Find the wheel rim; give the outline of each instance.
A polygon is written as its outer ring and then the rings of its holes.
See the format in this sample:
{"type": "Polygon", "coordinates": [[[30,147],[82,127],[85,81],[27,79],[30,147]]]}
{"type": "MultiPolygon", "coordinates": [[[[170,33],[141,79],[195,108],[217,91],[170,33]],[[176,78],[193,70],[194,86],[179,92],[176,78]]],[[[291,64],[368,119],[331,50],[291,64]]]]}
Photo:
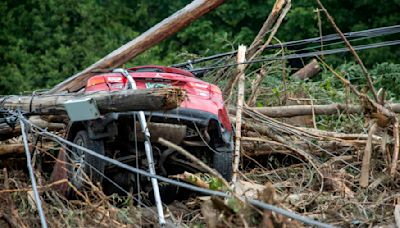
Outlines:
{"type": "MultiPolygon", "coordinates": [[[[85,155],[84,151],[75,148],[71,151],[74,152],[71,154],[72,170],[71,169],[72,175],[72,181],[77,188],[81,187],[83,178],[84,178],[84,170],[86,165],[84,161],[85,161],[85,155]]],[[[77,140],[76,138],[75,144],[76,144],[83,147],[84,146],[84,142],[82,138],[78,138],[77,140]]]]}

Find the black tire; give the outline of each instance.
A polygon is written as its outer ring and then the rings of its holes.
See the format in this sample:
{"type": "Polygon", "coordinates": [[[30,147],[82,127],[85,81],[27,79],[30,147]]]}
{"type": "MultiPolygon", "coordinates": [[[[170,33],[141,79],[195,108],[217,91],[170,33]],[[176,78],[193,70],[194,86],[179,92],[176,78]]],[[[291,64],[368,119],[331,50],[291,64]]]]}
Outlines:
{"type": "Polygon", "coordinates": [[[233,155],[232,151],[214,151],[213,154],[213,168],[219,172],[227,181],[231,181],[232,175],[232,167],[233,155]]]}
{"type": "MultiPolygon", "coordinates": [[[[93,183],[102,183],[105,166],[105,162],[102,160],[96,157],[76,148],[71,148],[72,152],[69,150],[70,163],[72,163],[68,165],[68,178],[71,183],[79,190],[83,190],[85,185],[83,180],[84,176],[82,171],[88,176],[93,183]]],[[[73,142],[76,144],[94,151],[99,154],[104,155],[104,144],[102,140],[93,140],[89,138],[87,131],[81,129],[75,136],[73,142]]]]}

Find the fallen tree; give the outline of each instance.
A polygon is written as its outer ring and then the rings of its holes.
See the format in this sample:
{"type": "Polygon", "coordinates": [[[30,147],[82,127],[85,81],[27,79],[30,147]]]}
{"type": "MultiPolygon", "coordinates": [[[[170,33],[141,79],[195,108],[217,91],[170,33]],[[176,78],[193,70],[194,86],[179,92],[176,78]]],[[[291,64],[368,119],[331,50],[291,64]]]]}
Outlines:
{"type": "Polygon", "coordinates": [[[51,95],[29,96],[5,96],[0,98],[0,108],[7,109],[20,109],[25,112],[35,115],[41,115],[64,114],[66,113],[64,106],[64,102],[71,100],[86,99],[90,98],[95,101],[101,114],[119,111],[136,111],[140,110],[147,111],[172,109],[178,107],[183,100],[185,92],[179,88],[173,87],[169,88],[116,91],[112,92],[105,91],[87,94],[63,94],[51,95]]]}

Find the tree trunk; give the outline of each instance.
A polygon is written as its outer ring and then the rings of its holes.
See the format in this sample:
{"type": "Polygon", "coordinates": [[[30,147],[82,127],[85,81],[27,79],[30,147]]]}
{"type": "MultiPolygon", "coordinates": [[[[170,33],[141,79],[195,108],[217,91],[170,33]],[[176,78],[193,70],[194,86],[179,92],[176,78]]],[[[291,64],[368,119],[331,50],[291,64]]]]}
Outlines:
{"type": "Polygon", "coordinates": [[[75,92],[84,87],[87,80],[92,74],[93,71],[99,69],[106,69],[118,67],[150,48],[154,46],[163,40],[177,32],[188,25],[195,20],[205,14],[222,4],[224,0],[194,0],[194,1],[172,15],[151,28],[138,37],[117,49],[84,70],[76,74],[57,85],[51,90],[50,89],[49,94],[53,94],[62,91],[75,92]]]}
{"type": "Polygon", "coordinates": [[[66,112],[63,104],[69,100],[73,100],[90,98],[94,99],[101,114],[112,112],[133,111],[144,110],[142,111],[165,110],[172,109],[178,107],[184,98],[184,91],[179,88],[163,88],[159,89],[130,90],[109,92],[105,91],[88,94],[77,94],[55,95],[27,96],[8,96],[0,98],[1,102],[1,108],[10,109],[20,109],[31,114],[40,115],[65,114],[66,112]]]}

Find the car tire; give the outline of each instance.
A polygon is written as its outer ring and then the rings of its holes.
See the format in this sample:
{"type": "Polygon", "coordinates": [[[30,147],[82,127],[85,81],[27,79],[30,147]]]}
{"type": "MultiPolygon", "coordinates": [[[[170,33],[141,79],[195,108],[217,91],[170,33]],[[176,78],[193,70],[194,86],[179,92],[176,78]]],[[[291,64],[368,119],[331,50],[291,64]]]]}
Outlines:
{"type": "MultiPolygon", "coordinates": [[[[68,153],[70,159],[68,165],[68,178],[71,183],[79,190],[83,190],[85,185],[84,178],[84,173],[88,176],[93,183],[102,183],[105,166],[105,162],[98,158],[74,147],[68,153]]],[[[76,133],[74,138],[73,143],[91,150],[96,152],[99,154],[104,155],[105,151],[104,148],[104,144],[102,140],[93,140],[89,138],[87,131],[83,130],[76,133]]]]}
{"type": "Polygon", "coordinates": [[[232,151],[225,151],[217,152],[219,151],[214,151],[213,154],[213,165],[214,169],[218,171],[227,181],[231,181],[232,175],[232,164],[233,156],[232,151]]]}

